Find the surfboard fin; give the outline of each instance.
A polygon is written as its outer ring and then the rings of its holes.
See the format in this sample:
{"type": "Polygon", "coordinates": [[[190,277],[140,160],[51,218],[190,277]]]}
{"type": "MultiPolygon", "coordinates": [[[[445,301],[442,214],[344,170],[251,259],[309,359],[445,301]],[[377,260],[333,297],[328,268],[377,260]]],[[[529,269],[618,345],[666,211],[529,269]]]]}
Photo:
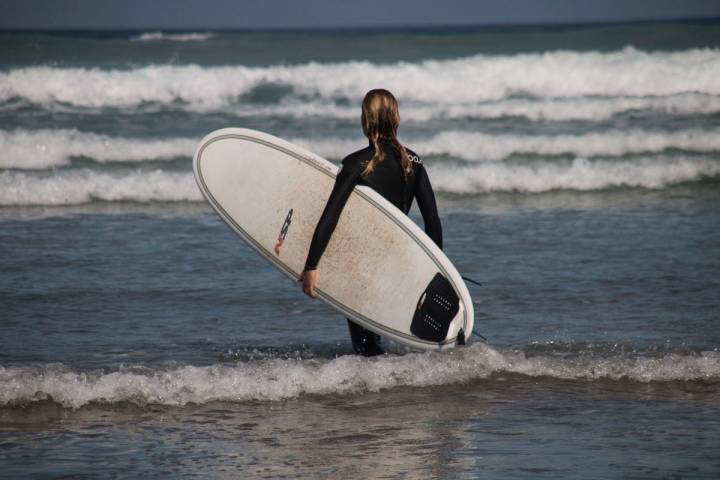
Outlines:
{"type": "Polygon", "coordinates": [[[463,329],[461,328],[458,333],[457,338],[457,345],[465,345],[466,343],[465,335],[463,329]]]}

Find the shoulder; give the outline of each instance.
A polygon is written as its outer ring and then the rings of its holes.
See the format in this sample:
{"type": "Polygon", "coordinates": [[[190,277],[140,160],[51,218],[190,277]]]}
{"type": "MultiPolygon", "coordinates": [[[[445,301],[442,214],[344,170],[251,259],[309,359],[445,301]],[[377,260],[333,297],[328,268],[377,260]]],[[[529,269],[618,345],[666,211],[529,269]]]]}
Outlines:
{"type": "Polygon", "coordinates": [[[354,152],[346,156],[342,161],[341,168],[344,170],[348,170],[353,171],[358,170],[364,168],[365,163],[371,159],[373,155],[373,151],[369,146],[360,150],[354,152]]]}
{"type": "Polygon", "coordinates": [[[342,161],[343,168],[344,167],[360,166],[364,162],[368,161],[372,157],[373,151],[369,146],[360,150],[354,152],[346,156],[342,161]]]}
{"type": "Polygon", "coordinates": [[[414,151],[406,147],[405,148],[413,168],[413,172],[417,174],[423,172],[424,168],[423,163],[419,155],[414,151]]]}
{"type": "Polygon", "coordinates": [[[421,182],[423,178],[427,178],[427,174],[422,160],[416,152],[409,148],[405,147],[412,165],[413,169],[413,177],[415,178],[414,182],[421,182]]]}
{"type": "Polygon", "coordinates": [[[419,155],[414,151],[406,147],[405,148],[411,161],[412,163],[413,161],[414,166],[421,166],[423,163],[419,155]]]}
{"type": "Polygon", "coordinates": [[[359,150],[348,155],[342,160],[338,174],[342,171],[344,175],[348,175],[351,177],[356,177],[364,168],[366,163],[372,156],[372,149],[366,146],[366,148],[359,150]]]}

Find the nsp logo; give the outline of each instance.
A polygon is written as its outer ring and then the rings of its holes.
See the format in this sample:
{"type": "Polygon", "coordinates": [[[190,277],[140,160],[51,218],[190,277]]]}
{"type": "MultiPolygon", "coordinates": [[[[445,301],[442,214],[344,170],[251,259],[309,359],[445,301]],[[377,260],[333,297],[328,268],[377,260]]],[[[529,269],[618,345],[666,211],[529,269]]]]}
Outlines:
{"type": "Polygon", "coordinates": [[[292,222],[293,209],[291,208],[288,212],[280,232],[277,239],[274,250],[279,257],[281,247],[287,234],[289,228],[292,222]]]}

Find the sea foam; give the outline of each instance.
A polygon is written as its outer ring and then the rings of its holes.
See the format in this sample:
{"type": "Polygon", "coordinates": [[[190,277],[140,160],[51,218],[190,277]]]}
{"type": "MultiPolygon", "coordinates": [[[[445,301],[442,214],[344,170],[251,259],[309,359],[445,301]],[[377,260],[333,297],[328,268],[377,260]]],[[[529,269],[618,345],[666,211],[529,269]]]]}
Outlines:
{"type": "MultiPolygon", "coordinates": [[[[702,153],[720,152],[720,129],[691,129],[666,132],[637,129],[627,129],[572,135],[527,135],[493,134],[469,131],[443,131],[429,137],[401,139],[411,148],[423,157],[446,157],[474,162],[500,161],[518,154],[539,157],[569,156],[586,157],[619,157],[633,154],[662,153],[669,150],[702,153]]],[[[76,157],[84,157],[100,163],[157,161],[191,157],[201,138],[182,138],[152,139],[117,137],[68,129],[52,129],[30,130],[19,129],[10,131],[0,131],[0,144],[4,145],[0,158],[0,168],[9,168],[30,170],[66,166],[76,157]]],[[[292,138],[289,140],[337,162],[349,153],[364,147],[365,143],[359,135],[354,138],[292,138]]]]}
{"type": "Polygon", "coordinates": [[[242,363],[162,368],[133,367],[110,371],[77,371],[60,364],[26,367],[0,367],[0,405],[14,405],[50,399],[66,407],[77,408],[90,403],[132,402],[139,405],[154,404],[178,406],[216,401],[274,401],[310,394],[322,395],[372,392],[403,386],[422,387],[452,384],[484,379],[496,374],[517,374],[529,377],[547,377],[566,380],[589,381],[604,379],[612,381],[626,380],[634,382],[713,381],[720,379],[720,356],[715,352],[705,352],[695,355],[667,354],[661,357],[580,355],[575,357],[527,356],[521,351],[496,349],[484,344],[475,344],[463,349],[440,353],[427,352],[368,359],[356,356],[344,356],[333,359],[290,359],[274,358],[242,363]]]}
{"type": "Polygon", "coordinates": [[[713,49],[696,49],[674,52],[647,52],[627,48],[613,53],[564,51],[503,56],[480,55],[450,60],[431,60],[382,64],[361,61],[256,67],[242,66],[156,65],[130,69],[62,68],[43,66],[19,68],[0,73],[0,104],[18,99],[50,107],[58,104],[89,108],[132,108],[147,104],[183,104],[197,111],[217,110],[242,101],[243,96],[264,85],[282,85],[290,87],[288,95],[332,101],[341,98],[358,104],[365,91],[382,84],[405,101],[453,105],[472,104],[518,97],[565,99],[584,97],[659,97],[690,94],[720,95],[720,52],[713,49]]]}
{"type": "Polygon", "coordinates": [[[216,36],[216,34],[208,32],[175,33],[158,32],[147,32],[130,38],[131,41],[177,41],[181,42],[194,41],[204,41],[216,36]]]}
{"type": "MultiPolygon", "coordinates": [[[[611,130],[587,134],[533,135],[493,134],[468,131],[444,131],[428,137],[402,139],[411,148],[423,157],[434,156],[447,156],[464,160],[481,162],[502,160],[516,154],[522,154],[543,157],[566,155],[573,155],[583,157],[606,157],[645,153],[658,153],[668,150],[679,150],[704,153],[720,152],[720,129],[703,130],[699,129],[678,130],[670,132],[654,131],[637,129],[611,130]]],[[[333,138],[318,139],[304,138],[296,138],[291,140],[327,158],[340,159],[349,153],[366,146],[357,140],[333,138]]]]}
{"type": "MultiPolygon", "coordinates": [[[[436,120],[473,119],[522,118],[532,121],[563,121],[572,120],[601,121],[626,113],[673,116],[708,115],[720,113],[720,96],[692,92],[668,96],[628,97],[604,97],[550,98],[510,98],[472,103],[454,103],[439,99],[428,98],[420,100],[407,101],[401,99],[402,118],[404,123],[411,122],[421,123],[436,120]]],[[[225,115],[240,119],[278,117],[301,119],[312,117],[340,120],[357,121],[358,107],[354,102],[350,105],[320,98],[296,98],[291,96],[274,102],[264,103],[247,102],[241,98],[236,101],[228,99],[226,103],[220,102],[217,107],[225,115]]],[[[147,113],[164,110],[194,111],[200,113],[214,110],[209,105],[200,103],[192,104],[175,103],[171,104],[155,104],[141,103],[125,107],[130,113],[147,113]]],[[[54,103],[47,105],[50,109],[79,114],[94,113],[103,106],[89,110],[85,107],[54,103]]],[[[0,109],[10,110],[25,106],[22,101],[0,104],[0,109]]]]}
{"type": "Polygon", "coordinates": [[[454,166],[440,165],[427,167],[435,190],[455,194],[477,194],[495,192],[539,193],[557,190],[591,191],[622,187],[657,189],[680,183],[701,180],[705,178],[714,178],[720,175],[720,160],[702,157],[647,157],[629,160],[577,158],[567,163],[541,161],[529,164],[486,163],[470,166],[454,166]]]}
{"type": "Polygon", "coordinates": [[[0,131],[0,144],[4,145],[0,158],[0,168],[39,169],[68,165],[73,157],[86,157],[98,162],[136,162],[154,160],[162,160],[192,156],[199,139],[156,139],[152,140],[116,137],[79,131],[74,129],[49,129],[29,130],[19,129],[12,131],[0,131]]]}
{"type": "MultiPolygon", "coordinates": [[[[707,157],[660,157],[641,157],[629,160],[578,158],[566,161],[537,161],[530,164],[524,163],[485,162],[473,165],[460,165],[449,163],[439,163],[427,166],[435,191],[456,194],[480,194],[494,192],[540,193],[555,190],[593,191],[621,187],[649,188],[658,189],[685,182],[699,181],[720,176],[720,161],[707,157]]],[[[0,173],[0,206],[39,205],[78,205],[95,201],[146,202],[174,202],[201,201],[202,197],[190,172],[167,171],[160,169],[146,171],[138,169],[109,172],[85,168],[36,172],[9,170],[0,173]]]]}
{"type": "Polygon", "coordinates": [[[201,201],[202,196],[196,185],[192,173],[167,172],[159,169],[151,171],[136,170],[120,174],[94,171],[89,169],[63,171],[53,174],[44,173],[37,175],[20,172],[6,171],[0,174],[0,205],[5,206],[34,205],[78,205],[96,201],[121,202],[160,202],[201,201]]]}

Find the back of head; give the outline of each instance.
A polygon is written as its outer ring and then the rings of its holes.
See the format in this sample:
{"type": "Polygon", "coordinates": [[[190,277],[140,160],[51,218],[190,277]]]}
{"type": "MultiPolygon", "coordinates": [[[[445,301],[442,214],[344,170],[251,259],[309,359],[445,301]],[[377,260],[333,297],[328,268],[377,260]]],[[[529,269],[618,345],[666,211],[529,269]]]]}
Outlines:
{"type": "Polygon", "coordinates": [[[375,138],[387,139],[390,140],[396,137],[397,131],[400,121],[397,101],[393,95],[388,91],[384,89],[375,89],[367,92],[362,103],[362,125],[364,134],[372,141],[375,138]]]}
{"type": "Polygon", "coordinates": [[[397,139],[397,135],[400,119],[398,104],[392,93],[384,89],[373,89],[366,94],[362,104],[362,115],[361,119],[363,131],[372,144],[375,150],[374,156],[367,164],[362,175],[370,174],[378,163],[384,161],[384,154],[380,145],[381,140],[390,141],[401,157],[405,176],[412,174],[412,166],[406,150],[397,139]]]}

